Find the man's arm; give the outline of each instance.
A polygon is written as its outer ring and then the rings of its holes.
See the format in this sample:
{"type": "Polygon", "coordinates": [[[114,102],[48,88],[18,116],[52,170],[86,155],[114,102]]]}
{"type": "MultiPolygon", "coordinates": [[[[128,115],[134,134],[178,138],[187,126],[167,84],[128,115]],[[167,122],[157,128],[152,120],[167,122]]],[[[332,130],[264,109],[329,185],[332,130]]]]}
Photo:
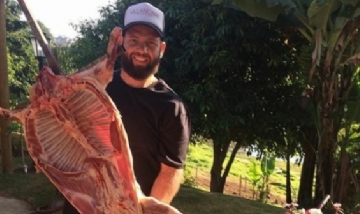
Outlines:
{"type": "Polygon", "coordinates": [[[186,107],[182,101],[175,102],[173,101],[169,102],[168,111],[164,114],[160,123],[160,142],[158,160],[161,164],[160,171],[154,182],[150,195],[165,203],[171,203],[171,202],[179,190],[182,179],[187,151],[189,143],[191,127],[190,115],[188,113],[186,107]]]}
{"type": "Polygon", "coordinates": [[[180,186],[183,176],[183,169],[178,169],[171,167],[168,166],[162,163],[161,164],[161,168],[158,176],[156,179],[152,188],[150,196],[151,196],[165,203],[170,204],[174,197],[177,193],[179,190],[180,186]]]}

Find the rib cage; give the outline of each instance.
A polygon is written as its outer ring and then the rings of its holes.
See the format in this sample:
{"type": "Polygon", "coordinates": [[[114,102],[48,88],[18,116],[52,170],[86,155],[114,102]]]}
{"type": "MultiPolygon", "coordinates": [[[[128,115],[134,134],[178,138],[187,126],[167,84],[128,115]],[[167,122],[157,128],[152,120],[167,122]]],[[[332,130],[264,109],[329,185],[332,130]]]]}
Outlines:
{"type": "Polygon", "coordinates": [[[73,115],[75,121],[81,133],[83,133],[85,137],[88,141],[89,145],[93,146],[97,153],[103,154],[108,154],[114,151],[114,147],[111,142],[109,128],[110,130],[111,116],[111,112],[108,111],[103,102],[99,102],[99,98],[92,93],[87,90],[83,89],[70,94],[69,98],[65,100],[64,104],[67,108],[73,115]],[[96,143],[98,142],[103,142],[103,144],[96,143]]]}
{"type": "Polygon", "coordinates": [[[65,130],[63,125],[58,122],[54,114],[49,110],[44,110],[39,112],[35,119],[35,123],[36,133],[38,137],[40,146],[42,149],[40,158],[42,163],[47,163],[60,170],[66,172],[77,172],[85,170],[88,166],[88,164],[81,164],[87,156],[85,149],[81,145],[77,143],[76,139],[67,134],[65,130]]]}
{"type": "Polygon", "coordinates": [[[110,135],[111,114],[105,106],[103,102],[99,102],[99,98],[88,89],[83,89],[74,91],[67,96],[60,105],[59,108],[65,109],[66,113],[60,117],[70,117],[74,122],[74,127],[64,126],[59,120],[54,112],[47,108],[42,109],[36,113],[35,119],[31,129],[35,129],[36,136],[30,136],[38,139],[39,144],[43,151],[36,151],[42,153],[40,157],[42,161],[47,163],[62,171],[69,172],[77,172],[85,170],[88,166],[87,164],[82,164],[85,159],[94,155],[102,155],[109,154],[114,151],[114,147],[111,142],[110,135]],[[79,133],[87,140],[85,147],[78,143],[77,139],[73,137],[72,130],[67,130],[67,128],[78,129],[79,133]],[[61,154],[67,154],[63,157],[61,154]]]}

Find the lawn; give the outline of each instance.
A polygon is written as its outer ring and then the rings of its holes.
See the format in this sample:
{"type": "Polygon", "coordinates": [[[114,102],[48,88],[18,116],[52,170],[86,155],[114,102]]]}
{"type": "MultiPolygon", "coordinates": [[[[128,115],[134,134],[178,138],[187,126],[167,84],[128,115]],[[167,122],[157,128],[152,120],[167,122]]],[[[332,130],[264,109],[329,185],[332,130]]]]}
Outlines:
{"type": "MultiPolygon", "coordinates": [[[[199,189],[209,190],[208,186],[202,186],[201,180],[206,179],[210,176],[210,172],[212,161],[212,155],[213,157],[212,148],[206,144],[200,144],[196,145],[191,145],[190,148],[187,160],[187,167],[196,180],[199,180],[199,189]]],[[[240,151],[237,155],[234,161],[227,179],[227,186],[225,186],[225,190],[230,194],[235,195],[235,194],[239,195],[240,177],[242,177],[242,187],[241,191],[245,192],[244,185],[249,167],[250,163],[253,161],[260,163],[254,156],[247,156],[244,151],[240,151]]],[[[278,199],[282,199],[285,200],[285,194],[286,188],[285,184],[286,168],[286,162],[280,159],[276,160],[276,170],[270,177],[270,186],[271,194],[278,199]]],[[[301,167],[293,163],[290,164],[291,170],[291,184],[293,191],[293,197],[296,197],[300,179],[301,167]]],[[[248,181],[246,190],[248,193],[251,186],[248,181]]],[[[226,164],[230,155],[229,153],[225,161],[226,164]]],[[[242,196],[247,194],[242,192],[242,196]]],[[[223,167],[225,167],[224,163],[223,167]]]]}
{"type": "Polygon", "coordinates": [[[277,207],[265,204],[251,200],[239,197],[214,193],[209,192],[197,189],[186,187],[182,187],[181,190],[173,202],[173,206],[177,207],[179,210],[185,214],[217,214],[221,213],[234,214],[265,214],[276,214],[283,213],[284,209],[277,207]]]}
{"type": "MultiPolygon", "coordinates": [[[[212,160],[212,150],[210,146],[205,145],[191,146],[187,160],[187,168],[195,179],[197,186],[196,188],[182,186],[179,193],[173,201],[173,205],[185,214],[198,213],[214,214],[217,213],[244,213],[255,214],[266,213],[270,214],[281,213],[285,210],[278,206],[283,206],[280,202],[274,206],[272,201],[268,204],[262,203],[252,200],[243,191],[239,198],[239,176],[246,177],[248,166],[251,161],[256,161],[255,158],[242,153],[238,154],[230,172],[225,189],[225,194],[210,193],[208,185],[209,180],[209,176],[212,160]]],[[[14,158],[14,167],[17,169],[15,173],[11,175],[0,174],[0,195],[11,196],[25,200],[31,203],[34,208],[50,204],[58,195],[54,187],[42,173],[38,174],[32,173],[24,174],[22,170],[23,162],[21,157],[14,158]]],[[[277,196],[277,198],[284,197],[285,185],[285,162],[279,160],[276,164],[277,170],[270,178],[272,195],[277,196]]],[[[301,168],[292,164],[292,169],[291,173],[292,177],[292,185],[297,188],[299,180],[299,175],[301,168]]],[[[24,162],[30,164],[30,158],[25,158],[24,162]]],[[[245,191],[250,192],[250,183],[245,191]]]]}

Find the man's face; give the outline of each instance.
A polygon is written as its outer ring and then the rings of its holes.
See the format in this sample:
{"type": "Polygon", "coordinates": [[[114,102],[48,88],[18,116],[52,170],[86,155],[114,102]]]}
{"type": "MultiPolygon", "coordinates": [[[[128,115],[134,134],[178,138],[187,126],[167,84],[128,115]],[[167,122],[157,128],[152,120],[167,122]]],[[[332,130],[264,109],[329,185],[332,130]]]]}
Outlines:
{"type": "Polygon", "coordinates": [[[162,42],[157,32],[153,29],[147,26],[143,25],[137,25],[128,29],[125,34],[124,39],[124,46],[127,52],[121,57],[122,63],[122,68],[128,75],[137,80],[144,80],[158,71],[160,60],[165,49],[165,42],[162,42]]]}

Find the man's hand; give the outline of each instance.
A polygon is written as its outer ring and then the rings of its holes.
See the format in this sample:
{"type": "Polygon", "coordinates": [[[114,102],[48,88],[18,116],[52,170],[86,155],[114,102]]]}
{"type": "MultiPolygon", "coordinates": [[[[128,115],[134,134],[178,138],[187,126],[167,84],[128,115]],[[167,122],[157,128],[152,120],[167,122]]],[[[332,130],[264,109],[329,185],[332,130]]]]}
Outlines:
{"type": "Polygon", "coordinates": [[[170,167],[164,164],[161,164],[161,169],[158,176],[155,181],[153,186],[152,189],[150,196],[154,197],[162,202],[169,204],[170,204],[174,197],[177,193],[180,187],[181,181],[183,177],[183,169],[178,169],[170,167]]]}

